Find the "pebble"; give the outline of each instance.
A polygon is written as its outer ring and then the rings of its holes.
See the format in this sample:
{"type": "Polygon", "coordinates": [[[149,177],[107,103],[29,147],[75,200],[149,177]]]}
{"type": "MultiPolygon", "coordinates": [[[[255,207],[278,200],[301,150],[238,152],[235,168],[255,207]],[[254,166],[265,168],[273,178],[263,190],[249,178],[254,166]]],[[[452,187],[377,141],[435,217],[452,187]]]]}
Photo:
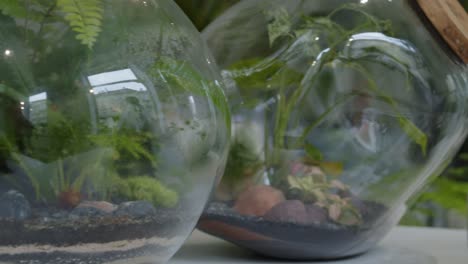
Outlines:
{"type": "Polygon", "coordinates": [[[309,204],[305,205],[302,201],[298,200],[288,200],[275,205],[271,210],[267,212],[263,218],[266,220],[277,222],[292,223],[304,225],[320,224],[326,222],[328,218],[326,210],[315,205],[309,204]]]}
{"type": "Polygon", "coordinates": [[[306,224],[308,216],[307,215],[306,209],[302,201],[296,200],[290,200],[279,203],[275,206],[265,214],[264,219],[271,221],[280,222],[284,222],[300,224],[306,224]]]}
{"type": "Polygon", "coordinates": [[[328,215],[326,210],[318,206],[311,204],[310,204],[305,205],[305,206],[307,214],[307,218],[306,223],[309,224],[318,224],[327,222],[328,218],[328,215]]]}
{"type": "Polygon", "coordinates": [[[76,207],[79,208],[95,208],[99,210],[107,213],[111,213],[115,210],[117,209],[117,205],[104,201],[83,201],[76,207]]]}
{"type": "Polygon", "coordinates": [[[11,190],[0,196],[0,218],[5,218],[17,220],[23,220],[28,219],[31,215],[31,208],[29,203],[25,196],[17,191],[11,190]]]}
{"type": "Polygon", "coordinates": [[[82,201],[71,213],[71,215],[86,216],[102,216],[108,214],[110,214],[117,209],[117,206],[111,203],[103,201],[82,201]]]}
{"type": "Polygon", "coordinates": [[[239,213],[243,215],[247,215],[256,216],[260,217],[264,215],[272,208],[276,205],[286,200],[282,192],[270,186],[262,185],[258,185],[256,186],[252,186],[250,187],[240,194],[233,208],[239,213]]]}
{"type": "Polygon", "coordinates": [[[119,205],[117,209],[114,212],[115,215],[120,216],[126,215],[127,216],[142,217],[155,215],[156,214],[156,210],[152,204],[150,202],[146,201],[135,201],[131,202],[125,202],[119,205]]]}

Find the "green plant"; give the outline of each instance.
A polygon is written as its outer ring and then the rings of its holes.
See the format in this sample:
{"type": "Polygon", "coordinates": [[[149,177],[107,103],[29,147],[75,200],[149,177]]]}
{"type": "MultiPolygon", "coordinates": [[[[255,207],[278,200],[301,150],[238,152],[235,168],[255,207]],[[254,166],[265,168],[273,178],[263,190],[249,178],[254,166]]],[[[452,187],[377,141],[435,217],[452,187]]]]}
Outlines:
{"type": "Polygon", "coordinates": [[[147,145],[154,146],[157,141],[153,135],[147,132],[142,132],[128,131],[124,129],[107,132],[103,131],[102,133],[95,135],[90,135],[89,138],[96,146],[113,149],[113,153],[112,157],[116,168],[122,175],[131,172],[139,172],[143,173],[148,170],[156,169],[158,164],[157,157],[153,152],[148,149],[147,145]],[[145,164],[151,164],[150,168],[145,164]]]}
{"type": "MultiPolygon", "coordinates": [[[[392,34],[390,22],[382,21],[365,12],[357,5],[344,5],[325,17],[305,17],[302,24],[293,29],[289,24],[284,25],[285,21],[291,21],[285,12],[274,13],[269,29],[270,41],[272,45],[280,38],[291,38],[293,42],[311,32],[307,38],[310,42],[313,63],[308,71],[314,73],[304,79],[291,93],[288,89],[288,85],[282,85],[279,90],[277,115],[275,125],[274,149],[281,149],[285,148],[284,140],[288,125],[291,121],[294,108],[310,90],[314,88],[322,71],[327,67],[335,67],[336,63],[354,70],[356,74],[361,74],[367,82],[368,93],[378,96],[395,110],[402,130],[420,146],[422,152],[426,153],[427,141],[427,136],[406,117],[401,114],[398,109],[398,103],[379,88],[372,75],[365,63],[377,54],[381,57],[385,57],[397,64],[402,64],[405,76],[410,76],[409,63],[404,60],[399,53],[375,43],[369,44],[362,49],[369,54],[361,57],[351,57],[345,50],[346,45],[350,45],[349,40],[352,36],[362,32],[380,32],[392,34]],[[341,12],[356,12],[364,21],[350,29],[348,29],[334,21],[334,16],[341,12]],[[323,39],[327,43],[324,50],[314,41],[317,37],[323,39]],[[276,25],[276,23],[282,24],[282,26],[276,25]]],[[[301,138],[304,141],[308,133],[318,125],[337,105],[333,105],[330,109],[324,112],[315,122],[305,129],[301,138]]],[[[337,101],[339,105],[357,94],[350,94],[337,101]]],[[[387,62],[375,60],[376,63],[386,64],[387,62]]],[[[284,74],[284,71],[279,71],[279,74],[284,74]]]]}
{"type": "Polygon", "coordinates": [[[398,70],[406,79],[406,84],[410,89],[412,80],[417,78],[412,67],[414,60],[403,51],[391,46],[392,26],[389,21],[379,19],[364,11],[361,5],[345,4],[325,16],[303,16],[298,20],[294,20],[285,9],[279,8],[267,13],[270,47],[283,47],[271,57],[239,61],[230,66],[227,76],[235,80],[242,94],[246,95],[246,105],[250,105],[249,98],[261,96],[268,98],[274,97],[276,101],[275,107],[270,107],[272,116],[274,116],[273,127],[273,141],[270,149],[265,150],[268,155],[267,162],[274,166],[281,162],[281,150],[303,148],[309,155],[312,149],[314,153],[311,158],[319,161],[323,156],[318,148],[308,141],[308,136],[316,128],[338,107],[359,96],[368,96],[375,97],[391,108],[402,131],[418,146],[422,154],[426,155],[428,140],[427,135],[403,113],[399,104],[395,99],[380,88],[372,68],[375,64],[387,69],[398,70]],[[328,93],[334,90],[329,88],[329,78],[325,78],[326,74],[338,68],[351,72],[362,81],[363,86],[337,98],[328,107],[303,129],[301,135],[295,140],[286,140],[287,132],[298,124],[301,117],[297,112],[297,106],[304,104],[304,98],[314,89],[319,90],[329,97],[328,93]],[[388,42],[354,40],[355,36],[367,32],[381,32],[380,38],[389,38],[388,42]],[[336,20],[337,15],[343,13],[352,17],[346,25],[341,24],[336,20]],[[301,55],[302,62],[293,62],[297,55],[301,55]],[[301,65],[309,65],[306,71],[300,71],[301,65]]]}
{"type": "MultiPolygon", "coordinates": [[[[271,46],[285,38],[289,44],[301,38],[311,42],[304,45],[311,50],[304,50],[313,63],[308,71],[317,73],[304,80],[304,74],[288,68],[283,60],[293,53],[299,51],[287,49],[279,56],[275,58],[259,59],[237,62],[230,67],[229,77],[234,79],[242,91],[257,89],[279,91],[277,115],[275,126],[276,137],[274,143],[277,149],[284,148],[284,135],[291,120],[294,107],[298,104],[318,80],[320,72],[338,62],[344,66],[352,68],[359,74],[363,75],[368,82],[368,89],[394,108],[398,112],[398,104],[389,96],[379,89],[371,74],[362,63],[371,58],[350,58],[341,51],[346,45],[351,37],[356,34],[369,31],[391,33],[391,28],[388,21],[381,21],[364,12],[357,5],[345,5],[325,17],[304,17],[302,22],[293,29],[291,19],[286,11],[282,9],[270,13],[272,22],[268,26],[271,46]],[[343,11],[353,11],[357,12],[366,18],[365,22],[356,26],[350,30],[336,23],[333,19],[335,14],[343,11]],[[313,40],[318,38],[327,40],[325,46],[313,40]],[[290,85],[294,85],[294,89],[289,97],[290,85]],[[324,51],[323,46],[328,48],[324,51]]],[[[425,134],[418,129],[413,123],[400,113],[398,119],[402,128],[420,147],[424,153],[428,142],[425,134]]],[[[396,55],[385,51],[385,47],[380,47],[374,44],[365,48],[369,53],[376,52],[393,59],[398,63],[404,63],[405,75],[411,75],[408,67],[409,63],[396,55]]],[[[303,137],[321,122],[316,122],[304,131],[303,137]]],[[[330,111],[326,111],[318,121],[322,120],[337,105],[333,105],[330,111]]],[[[358,94],[351,94],[337,103],[340,103],[358,94]]]]}
{"type": "MultiPolygon", "coordinates": [[[[83,197],[82,193],[97,199],[109,199],[113,192],[114,184],[119,178],[119,174],[125,175],[128,171],[134,172],[145,172],[156,169],[157,161],[155,154],[148,150],[147,144],[154,145],[155,140],[149,133],[130,131],[124,129],[116,129],[112,131],[103,131],[98,134],[90,133],[90,129],[86,123],[78,120],[68,118],[54,107],[49,107],[47,115],[48,120],[47,125],[37,125],[33,131],[25,150],[21,151],[4,135],[0,137],[0,151],[6,160],[11,160],[18,164],[18,169],[26,176],[34,191],[35,201],[56,201],[64,207],[74,207],[83,197]],[[151,168],[146,168],[149,163],[151,168]],[[129,165],[134,167],[128,169],[129,165]]],[[[9,174],[6,178],[18,188],[23,188],[17,181],[16,174],[9,174]]]]}
{"type": "Polygon", "coordinates": [[[117,186],[117,194],[128,199],[135,200],[145,200],[151,202],[156,206],[161,206],[169,208],[175,207],[178,203],[179,199],[178,193],[165,186],[159,181],[155,178],[147,176],[138,176],[136,177],[132,177],[125,179],[121,179],[117,186]]]}
{"type": "MultiPolygon", "coordinates": [[[[186,183],[193,180],[185,167],[173,174],[160,173],[158,155],[165,146],[159,144],[162,139],[154,135],[159,132],[154,126],[164,124],[162,116],[170,111],[156,112],[149,108],[157,104],[149,98],[139,101],[138,96],[125,96],[121,105],[112,105],[116,96],[110,95],[111,100],[101,100],[107,93],[94,93],[89,74],[104,72],[101,66],[116,71],[118,66],[101,61],[102,47],[107,45],[117,52],[120,48],[131,50],[130,44],[119,46],[121,37],[126,41],[130,23],[127,19],[133,15],[140,20],[138,7],[127,13],[104,18],[104,5],[113,1],[95,0],[0,0],[0,22],[4,30],[0,30],[1,47],[9,50],[12,56],[6,56],[0,63],[2,74],[0,82],[0,117],[5,117],[6,122],[0,122],[0,174],[16,188],[27,194],[34,203],[59,204],[64,207],[72,208],[83,199],[106,200],[112,201],[120,195],[123,199],[146,199],[159,206],[172,207],[178,204],[179,194],[194,186],[186,183]],[[45,98],[32,102],[31,97],[37,97],[38,93],[45,98]],[[103,27],[117,31],[107,30],[105,39],[101,34],[103,27]],[[4,100],[16,111],[14,116],[4,100]],[[28,126],[20,127],[24,118],[28,126]],[[168,181],[172,184],[170,188],[165,186],[168,181]],[[178,184],[177,191],[171,189],[178,184]]],[[[218,120],[230,131],[230,115],[228,105],[219,83],[207,80],[206,75],[211,76],[215,72],[202,72],[187,62],[169,58],[158,51],[153,60],[138,68],[145,73],[135,71],[137,77],[169,89],[157,89],[163,103],[185,93],[206,99],[210,111],[219,107],[218,120]]],[[[167,36],[185,45],[186,31],[178,31],[174,33],[159,32],[161,44],[134,50],[138,54],[158,48],[179,52],[179,46],[167,48],[167,36]]],[[[211,145],[220,143],[209,138],[204,130],[197,130],[201,139],[199,144],[204,156],[211,145]]],[[[189,119],[182,128],[195,130],[200,123],[189,119]]],[[[170,18],[158,19],[162,29],[169,28],[170,18]]],[[[116,1],[114,11],[118,12],[126,1],[116,1]]],[[[162,137],[173,136],[170,126],[162,137]]],[[[157,105],[158,111],[167,106],[157,105]]],[[[147,21],[143,17],[141,21],[146,26],[147,21]]]]}
{"type": "Polygon", "coordinates": [[[233,185],[238,182],[244,178],[249,178],[253,176],[257,171],[263,165],[258,155],[255,151],[251,149],[251,145],[238,139],[234,139],[235,140],[231,145],[226,166],[225,173],[223,177],[223,182],[229,185],[233,185]]]}
{"type": "MultiPolygon", "coordinates": [[[[418,78],[413,69],[414,61],[404,50],[392,46],[393,27],[390,21],[381,20],[366,12],[362,5],[345,4],[325,16],[303,16],[298,19],[292,18],[284,8],[271,9],[265,14],[268,21],[267,29],[270,48],[277,51],[272,56],[238,61],[229,66],[226,75],[235,81],[241,93],[246,99],[244,106],[258,105],[258,101],[275,99],[275,104],[267,109],[272,118],[272,133],[268,125],[265,129],[272,137],[272,142],[265,150],[267,165],[277,170],[269,177],[271,184],[285,192],[284,186],[295,189],[302,200],[326,209],[333,221],[346,225],[359,225],[362,221],[362,217],[352,197],[341,197],[337,192],[350,193],[349,187],[337,180],[336,176],[341,174],[344,165],[340,162],[330,162],[310,140],[310,136],[335,110],[356,98],[371,97],[376,98],[391,111],[399,128],[418,148],[422,156],[426,155],[429,137],[412,121],[398,101],[382,87],[373,69],[377,66],[389,71],[397,71],[404,79],[408,90],[412,87],[414,80],[418,78]],[[304,116],[299,109],[309,103],[304,100],[313,91],[316,96],[323,97],[324,102],[330,101],[330,93],[341,83],[333,83],[331,73],[338,71],[345,71],[359,80],[359,87],[342,94],[329,103],[322,112],[314,113],[314,119],[304,127],[298,125],[304,116]],[[290,150],[302,150],[302,156],[295,161],[322,169],[320,174],[295,176],[281,168],[289,157],[285,157],[290,150]],[[389,41],[359,41],[359,34],[368,32],[379,32],[379,38],[389,41]],[[345,24],[338,20],[338,15],[344,14],[349,18],[345,24]],[[298,135],[291,137],[291,131],[298,135]]],[[[248,166],[248,160],[256,160],[250,156],[236,155],[235,159],[245,159],[236,163],[248,166]]],[[[233,170],[226,173],[234,182],[236,178],[231,176],[232,172],[242,175],[242,171],[233,170]]],[[[248,148],[241,149],[239,145],[233,145],[235,151],[248,151],[248,148]]],[[[254,163],[252,169],[256,168],[254,163]]]]}
{"type": "MultiPolygon", "coordinates": [[[[101,148],[99,149],[68,157],[65,159],[60,158],[54,162],[44,163],[16,152],[11,153],[12,159],[18,164],[19,168],[27,177],[33,188],[36,201],[57,201],[65,207],[73,207],[77,204],[68,204],[68,202],[62,200],[64,194],[77,195],[77,203],[83,198],[80,194],[82,192],[87,194],[96,198],[104,199],[109,197],[116,175],[109,163],[111,162],[112,152],[110,149],[101,148]]],[[[6,175],[12,183],[20,189],[23,187],[16,182],[17,175],[6,175]]]]}
{"type": "Polygon", "coordinates": [[[341,192],[349,192],[348,187],[338,180],[330,180],[323,174],[311,174],[299,177],[288,175],[288,182],[291,189],[299,191],[301,200],[307,203],[313,204],[328,211],[328,216],[334,221],[339,224],[352,226],[362,224],[362,218],[361,214],[356,206],[352,204],[352,198],[344,198],[330,191],[335,190],[341,192]]]}
{"type": "Polygon", "coordinates": [[[287,177],[287,182],[290,189],[301,200],[306,203],[315,205],[326,210],[330,219],[342,225],[359,225],[363,220],[358,208],[353,203],[353,198],[350,194],[349,187],[330,174],[325,174],[318,166],[299,163],[295,163],[292,168],[287,177]]]}

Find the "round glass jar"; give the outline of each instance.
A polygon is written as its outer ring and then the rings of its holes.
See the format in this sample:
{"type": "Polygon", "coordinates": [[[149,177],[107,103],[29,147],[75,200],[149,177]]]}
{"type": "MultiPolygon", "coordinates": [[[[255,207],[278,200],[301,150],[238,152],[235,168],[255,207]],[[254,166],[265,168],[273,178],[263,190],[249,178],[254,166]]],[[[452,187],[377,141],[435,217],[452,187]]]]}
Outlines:
{"type": "Polygon", "coordinates": [[[220,81],[221,77],[198,32],[172,0],[19,0],[0,2],[0,263],[163,263],[169,259],[193,230],[215,184],[223,172],[228,150],[231,128],[230,114],[220,81]]]}
{"type": "Polygon", "coordinates": [[[363,253],[378,243],[389,230],[398,223],[408,204],[421,187],[445,168],[465,138],[467,126],[467,107],[468,69],[464,61],[443,41],[415,1],[367,0],[295,0],[289,1],[245,0],[233,7],[207,27],[203,35],[223,72],[229,90],[242,99],[233,105],[234,133],[226,170],[215,196],[203,216],[198,226],[201,230],[268,256],[293,259],[331,259],[347,257],[363,253]]]}

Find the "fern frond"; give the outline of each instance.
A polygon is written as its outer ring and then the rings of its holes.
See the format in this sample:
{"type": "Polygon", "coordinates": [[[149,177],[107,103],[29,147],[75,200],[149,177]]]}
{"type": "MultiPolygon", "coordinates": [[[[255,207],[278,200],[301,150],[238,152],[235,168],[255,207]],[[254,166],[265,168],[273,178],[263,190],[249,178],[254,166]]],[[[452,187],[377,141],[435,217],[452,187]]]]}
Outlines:
{"type": "Polygon", "coordinates": [[[103,13],[102,0],[57,0],[57,5],[61,11],[65,13],[65,19],[73,30],[77,33],[76,38],[79,41],[90,48],[92,48],[101,30],[103,13]]]}

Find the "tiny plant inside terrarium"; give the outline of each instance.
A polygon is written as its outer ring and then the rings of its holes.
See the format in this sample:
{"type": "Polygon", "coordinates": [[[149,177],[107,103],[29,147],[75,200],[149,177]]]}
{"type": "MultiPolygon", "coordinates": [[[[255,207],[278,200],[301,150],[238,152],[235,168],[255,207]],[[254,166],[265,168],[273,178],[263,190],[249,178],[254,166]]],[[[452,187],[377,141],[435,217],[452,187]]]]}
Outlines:
{"type": "Polygon", "coordinates": [[[168,0],[155,1],[105,0],[0,1],[0,147],[0,263],[105,263],[117,261],[136,263],[163,263],[171,257],[193,229],[204,207],[214,183],[224,167],[230,130],[230,116],[217,71],[195,29],[174,3],[168,0]]]}
{"type": "Polygon", "coordinates": [[[424,182],[441,171],[463,139],[465,123],[463,102],[467,85],[467,66],[452,61],[424,26],[409,1],[305,1],[242,1],[208,27],[203,34],[222,68],[228,86],[238,90],[243,103],[234,106],[234,134],[225,174],[214,199],[199,223],[200,229],[263,254],[282,258],[303,259],[341,258],[362,253],[377,243],[400,218],[406,203],[424,182]]]}

